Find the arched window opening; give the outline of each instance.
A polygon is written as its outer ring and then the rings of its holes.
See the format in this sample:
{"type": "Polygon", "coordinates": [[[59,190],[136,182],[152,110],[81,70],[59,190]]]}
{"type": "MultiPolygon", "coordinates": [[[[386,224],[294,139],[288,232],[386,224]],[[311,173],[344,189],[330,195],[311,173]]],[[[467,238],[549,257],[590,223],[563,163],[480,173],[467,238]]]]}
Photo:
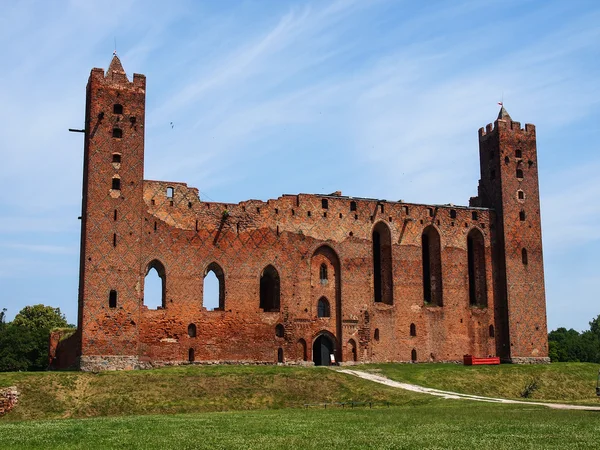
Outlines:
{"type": "Polygon", "coordinates": [[[392,265],[392,250],[391,233],[389,228],[384,222],[380,222],[374,227],[372,236],[373,246],[373,263],[374,285],[374,301],[384,303],[389,305],[393,304],[393,288],[392,265]]]}
{"type": "Polygon", "coordinates": [[[517,193],[518,195],[518,199],[523,200],[525,197],[524,192],[521,190],[520,189],[517,193]]]}
{"type": "Polygon", "coordinates": [[[213,262],[206,268],[205,272],[203,290],[203,299],[202,306],[209,311],[225,311],[225,286],[224,273],[222,269],[218,264],[213,262]]]}
{"type": "Polygon", "coordinates": [[[114,104],[113,109],[113,113],[116,114],[123,114],[123,106],[120,104],[114,104]]]}
{"type": "Polygon", "coordinates": [[[121,162],[121,154],[117,153],[113,153],[112,158],[112,162],[116,164],[120,164],[121,162]]]}
{"type": "Polygon", "coordinates": [[[197,330],[196,325],[192,323],[188,325],[188,336],[191,338],[195,338],[197,334],[197,330]]]}
{"type": "Polygon", "coordinates": [[[267,312],[275,312],[280,310],[280,278],[276,269],[272,265],[268,265],[263,271],[260,278],[260,308],[267,312]]]}
{"type": "Polygon", "coordinates": [[[284,361],[284,355],[283,350],[282,348],[278,348],[277,355],[277,362],[279,363],[283,363],[284,361]]]}
{"type": "Polygon", "coordinates": [[[357,207],[357,205],[355,201],[351,201],[350,204],[350,211],[356,211],[357,207]]]}
{"type": "Polygon", "coordinates": [[[119,128],[113,128],[112,134],[113,138],[122,138],[122,130],[119,128]]]}
{"type": "Polygon", "coordinates": [[[330,317],[330,306],[329,302],[325,297],[321,297],[318,301],[317,307],[318,315],[319,318],[328,317],[330,317]]]}
{"type": "Polygon", "coordinates": [[[285,334],[285,329],[283,325],[282,324],[278,324],[275,328],[275,333],[276,337],[283,338],[285,334]]]}
{"type": "Polygon", "coordinates": [[[516,176],[518,179],[522,179],[524,178],[523,174],[523,170],[521,169],[516,169],[516,176]]]}
{"type": "Polygon", "coordinates": [[[476,306],[483,307],[487,306],[487,287],[485,257],[485,242],[482,234],[477,228],[470,231],[467,237],[468,267],[469,293],[469,301],[471,306],[476,306]]]}
{"type": "Polygon", "coordinates": [[[524,210],[521,210],[519,214],[519,217],[520,221],[525,221],[526,217],[526,214],[524,210]]]}
{"type": "Polygon", "coordinates": [[[494,338],[495,336],[495,330],[493,325],[489,325],[489,337],[494,338]]]}
{"type": "Polygon", "coordinates": [[[528,263],[528,256],[527,251],[524,247],[521,252],[522,259],[522,263],[525,265],[529,264],[528,263]]]}
{"type": "Polygon", "coordinates": [[[168,198],[173,198],[174,194],[174,188],[172,187],[167,187],[166,192],[167,199],[168,198]]]}
{"type": "Polygon", "coordinates": [[[327,266],[324,262],[320,267],[320,280],[322,284],[325,284],[327,282],[328,278],[328,273],[327,266]]]}
{"type": "Polygon", "coordinates": [[[117,291],[115,290],[111,290],[109,293],[109,308],[116,308],[117,306],[117,291]]]}
{"type": "Polygon", "coordinates": [[[193,348],[190,348],[188,352],[188,360],[190,363],[195,361],[195,352],[193,348]]]}
{"type": "Polygon", "coordinates": [[[120,178],[116,177],[115,177],[113,178],[112,179],[112,189],[115,190],[120,190],[121,188],[121,182],[120,178]]]}
{"type": "Polygon", "coordinates": [[[299,339],[297,343],[298,353],[301,357],[303,361],[307,361],[308,360],[307,351],[307,345],[305,340],[301,338],[302,339],[299,339]]]}
{"type": "Polygon", "coordinates": [[[348,342],[348,360],[355,362],[358,360],[357,355],[357,349],[356,342],[352,339],[351,338],[348,342]]]}
{"type": "Polygon", "coordinates": [[[416,335],[416,327],[414,323],[411,323],[410,326],[410,336],[415,337],[416,335]]]}
{"type": "Polygon", "coordinates": [[[144,281],[144,297],[143,304],[150,309],[160,309],[166,307],[166,273],[163,264],[157,260],[153,260],[147,267],[145,280],[144,281]]]}
{"type": "Polygon", "coordinates": [[[411,360],[412,362],[416,362],[417,360],[417,353],[416,349],[413,349],[411,352],[411,360]]]}
{"type": "Polygon", "coordinates": [[[422,237],[422,253],[423,275],[423,285],[424,303],[435,306],[443,306],[441,252],[440,235],[434,227],[430,226],[424,230],[422,237]]]}
{"type": "Polygon", "coordinates": [[[375,341],[379,341],[380,339],[380,332],[378,328],[377,327],[374,331],[374,339],[375,341]]]}

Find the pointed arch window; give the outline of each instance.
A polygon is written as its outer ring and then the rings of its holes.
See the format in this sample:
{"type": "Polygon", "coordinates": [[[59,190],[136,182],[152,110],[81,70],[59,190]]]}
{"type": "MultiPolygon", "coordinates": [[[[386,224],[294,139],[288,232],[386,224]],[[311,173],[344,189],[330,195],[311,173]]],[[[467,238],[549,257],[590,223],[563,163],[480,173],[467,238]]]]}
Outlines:
{"type": "Polygon", "coordinates": [[[146,276],[144,282],[144,298],[143,303],[150,309],[160,309],[166,307],[166,273],[164,265],[159,260],[153,260],[148,265],[146,271],[146,276]]]}
{"type": "Polygon", "coordinates": [[[487,284],[486,275],[485,252],[485,243],[483,235],[478,229],[472,229],[467,237],[468,269],[469,291],[469,301],[471,306],[476,306],[483,307],[487,306],[487,284]]]}
{"type": "Polygon", "coordinates": [[[438,232],[433,226],[429,226],[423,231],[422,238],[422,255],[423,277],[423,287],[424,303],[435,306],[443,306],[442,283],[441,250],[440,236],[438,232]]]}
{"type": "Polygon", "coordinates": [[[317,306],[317,310],[318,316],[319,318],[330,317],[330,306],[329,302],[325,297],[321,297],[318,301],[317,306]]]}
{"type": "Polygon", "coordinates": [[[392,305],[393,303],[393,291],[392,260],[391,233],[389,227],[383,222],[378,222],[373,230],[372,237],[374,289],[374,301],[392,305]]]}
{"type": "Polygon", "coordinates": [[[225,279],[223,269],[215,261],[207,266],[204,277],[203,290],[203,301],[202,306],[209,311],[225,311],[225,279]]]}
{"type": "Polygon", "coordinates": [[[278,272],[272,265],[268,265],[263,271],[260,278],[260,308],[267,312],[275,312],[280,310],[280,278],[278,272]]]}

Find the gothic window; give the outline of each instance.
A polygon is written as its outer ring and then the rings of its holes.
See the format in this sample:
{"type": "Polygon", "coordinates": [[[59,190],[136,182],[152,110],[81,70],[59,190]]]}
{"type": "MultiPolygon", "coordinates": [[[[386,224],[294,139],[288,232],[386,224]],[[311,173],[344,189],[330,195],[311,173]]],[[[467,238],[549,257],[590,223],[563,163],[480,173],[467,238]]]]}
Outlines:
{"type": "Polygon", "coordinates": [[[280,311],[280,278],[276,269],[272,265],[268,265],[263,271],[260,278],[260,307],[264,312],[275,311],[280,311]]]}
{"type": "Polygon", "coordinates": [[[477,229],[472,229],[467,237],[468,269],[469,291],[469,301],[471,306],[487,306],[487,287],[485,261],[485,244],[483,234],[477,229]]]}
{"type": "Polygon", "coordinates": [[[424,303],[437,306],[443,306],[441,254],[441,246],[439,233],[433,226],[429,226],[423,231],[422,238],[422,258],[423,280],[423,285],[424,303]]]}
{"type": "Polygon", "coordinates": [[[217,263],[213,262],[206,268],[205,272],[203,288],[203,301],[202,306],[209,311],[225,311],[225,283],[223,270],[217,263]]]}
{"type": "Polygon", "coordinates": [[[164,265],[159,260],[153,260],[148,265],[146,271],[146,276],[144,282],[144,295],[143,304],[150,309],[158,309],[166,307],[166,273],[164,265]]]}
{"type": "Polygon", "coordinates": [[[173,198],[174,194],[174,188],[172,187],[167,187],[166,192],[167,199],[168,198],[173,198]]]}
{"type": "Polygon", "coordinates": [[[411,323],[410,326],[410,336],[414,337],[415,335],[416,337],[416,327],[414,323],[411,323]]]}
{"type": "Polygon", "coordinates": [[[523,170],[521,169],[516,169],[516,176],[518,179],[522,179],[524,178],[523,174],[523,170]]]}
{"type": "Polygon", "coordinates": [[[384,303],[389,305],[393,304],[393,293],[391,233],[389,227],[383,222],[378,222],[373,230],[372,237],[373,259],[374,291],[374,301],[384,303]]]}
{"type": "Polygon", "coordinates": [[[188,325],[188,336],[191,338],[195,338],[197,332],[196,325],[192,323],[188,325]]]}
{"type": "Polygon", "coordinates": [[[330,317],[330,305],[328,301],[325,297],[321,297],[318,301],[317,307],[318,317],[321,318],[326,317],[330,317]]]}
{"type": "Polygon", "coordinates": [[[377,327],[374,331],[374,339],[375,341],[379,341],[380,339],[380,332],[378,328],[377,327]]]}

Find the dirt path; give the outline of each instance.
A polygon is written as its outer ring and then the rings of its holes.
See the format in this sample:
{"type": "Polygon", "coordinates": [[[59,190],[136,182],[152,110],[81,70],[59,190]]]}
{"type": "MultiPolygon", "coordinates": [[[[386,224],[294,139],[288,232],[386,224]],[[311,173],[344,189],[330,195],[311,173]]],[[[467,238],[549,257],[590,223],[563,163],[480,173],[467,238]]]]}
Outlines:
{"type": "Polygon", "coordinates": [[[525,401],[488,397],[479,396],[446,391],[405,383],[394,381],[383,376],[356,370],[346,369],[341,369],[338,371],[385,385],[414,392],[432,395],[448,399],[460,399],[485,402],[511,404],[536,405],[556,409],[581,410],[600,411],[600,407],[552,403],[525,401]]]}

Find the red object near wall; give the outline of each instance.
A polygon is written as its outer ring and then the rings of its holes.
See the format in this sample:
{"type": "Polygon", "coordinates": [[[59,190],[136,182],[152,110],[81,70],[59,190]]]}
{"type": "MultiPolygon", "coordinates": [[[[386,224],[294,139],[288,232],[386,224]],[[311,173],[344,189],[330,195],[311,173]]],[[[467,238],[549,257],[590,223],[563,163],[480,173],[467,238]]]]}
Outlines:
{"type": "Polygon", "coordinates": [[[464,355],[464,365],[496,365],[500,364],[500,357],[492,357],[478,358],[471,355],[464,355]]]}

